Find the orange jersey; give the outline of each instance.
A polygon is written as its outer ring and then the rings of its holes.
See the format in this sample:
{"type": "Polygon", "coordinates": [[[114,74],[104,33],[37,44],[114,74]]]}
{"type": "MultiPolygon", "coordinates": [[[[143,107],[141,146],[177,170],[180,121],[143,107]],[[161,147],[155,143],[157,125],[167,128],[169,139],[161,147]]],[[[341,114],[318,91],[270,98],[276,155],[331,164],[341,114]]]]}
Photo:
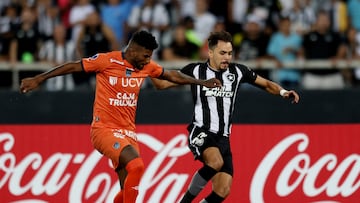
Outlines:
{"type": "Polygon", "coordinates": [[[101,53],[89,58],[82,59],[82,65],[85,72],[96,72],[96,88],[94,105],[92,127],[104,127],[129,130],[135,132],[135,120],[138,98],[141,86],[143,83],[146,77],[157,77],[161,76],[164,70],[161,66],[152,61],[148,64],[144,66],[142,70],[135,69],[129,62],[124,59],[121,51],[112,51],[114,52],[101,53]]]}

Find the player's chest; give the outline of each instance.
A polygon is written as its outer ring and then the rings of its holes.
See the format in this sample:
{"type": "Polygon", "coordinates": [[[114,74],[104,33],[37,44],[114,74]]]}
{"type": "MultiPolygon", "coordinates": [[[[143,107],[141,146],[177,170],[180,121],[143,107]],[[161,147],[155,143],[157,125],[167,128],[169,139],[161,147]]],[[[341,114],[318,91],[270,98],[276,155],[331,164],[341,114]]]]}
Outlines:
{"type": "Polygon", "coordinates": [[[141,87],[145,80],[147,76],[146,74],[139,72],[137,72],[132,69],[122,68],[124,69],[110,69],[99,74],[98,75],[100,81],[101,79],[103,83],[106,83],[109,88],[120,90],[129,89],[127,90],[136,89],[134,90],[141,88],[141,87]]]}

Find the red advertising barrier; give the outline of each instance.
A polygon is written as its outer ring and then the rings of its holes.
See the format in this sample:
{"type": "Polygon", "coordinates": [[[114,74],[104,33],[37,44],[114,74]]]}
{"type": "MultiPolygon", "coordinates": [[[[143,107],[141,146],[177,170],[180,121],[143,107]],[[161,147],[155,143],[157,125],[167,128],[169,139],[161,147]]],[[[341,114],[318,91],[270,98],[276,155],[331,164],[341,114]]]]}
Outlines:
{"type": "MultiPolygon", "coordinates": [[[[256,203],[275,203],[334,202],[351,203],[360,202],[360,124],[337,125],[234,125],[231,137],[235,173],[231,193],[225,203],[243,203],[249,202],[256,203]]],[[[0,125],[0,202],[67,202],[71,203],[92,202],[112,202],[113,198],[119,189],[118,181],[109,161],[92,148],[89,136],[89,125],[0,125]]],[[[186,189],[194,172],[200,167],[200,163],[194,161],[192,156],[187,147],[186,125],[139,125],[137,131],[141,149],[141,153],[147,167],[140,184],[140,191],[138,202],[155,203],[160,202],[173,203],[177,202],[186,189]]],[[[203,197],[211,191],[211,185],[209,185],[199,194],[203,197]]],[[[201,201],[199,196],[196,202],[201,201]]]]}

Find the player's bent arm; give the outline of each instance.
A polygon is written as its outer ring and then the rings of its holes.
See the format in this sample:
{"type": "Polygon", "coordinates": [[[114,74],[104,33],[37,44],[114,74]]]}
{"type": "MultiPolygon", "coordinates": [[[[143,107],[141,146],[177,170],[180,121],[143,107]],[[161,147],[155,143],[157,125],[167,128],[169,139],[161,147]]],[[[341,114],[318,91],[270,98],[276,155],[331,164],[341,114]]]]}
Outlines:
{"type": "Polygon", "coordinates": [[[32,77],[26,78],[21,81],[20,90],[23,94],[24,93],[28,92],[36,88],[47,79],[58,76],[76,72],[80,72],[83,71],[82,65],[81,65],[80,61],[77,61],[73,62],[68,62],[55,67],[50,70],[32,77]]]}
{"type": "Polygon", "coordinates": [[[279,95],[283,97],[284,98],[288,98],[292,99],[292,103],[298,103],[299,99],[299,95],[293,90],[286,90],[278,84],[269,80],[266,79],[258,75],[255,81],[255,84],[258,86],[262,88],[269,93],[275,95],[279,95]]]}
{"type": "Polygon", "coordinates": [[[266,91],[271,94],[278,95],[280,94],[280,92],[283,88],[279,85],[276,83],[262,77],[258,75],[255,81],[255,84],[260,87],[266,91]]]}
{"type": "Polygon", "coordinates": [[[178,84],[171,82],[167,80],[155,78],[151,78],[151,80],[155,88],[159,90],[165,89],[173,87],[178,86],[178,84]]]}
{"type": "MultiPolygon", "coordinates": [[[[160,78],[160,79],[164,79],[176,84],[181,85],[187,84],[191,84],[202,85],[210,88],[217,87],[221,86],[221,82],[218,79],[214,78],[207,80],[201,80],[191,77],[176,70],[165,70],[163,74],[160,78]]],[[[175,86],[174,84],[169,83],[165,83],[161,85],[160,88],[164,88],[163,89],[175,86]]]]}

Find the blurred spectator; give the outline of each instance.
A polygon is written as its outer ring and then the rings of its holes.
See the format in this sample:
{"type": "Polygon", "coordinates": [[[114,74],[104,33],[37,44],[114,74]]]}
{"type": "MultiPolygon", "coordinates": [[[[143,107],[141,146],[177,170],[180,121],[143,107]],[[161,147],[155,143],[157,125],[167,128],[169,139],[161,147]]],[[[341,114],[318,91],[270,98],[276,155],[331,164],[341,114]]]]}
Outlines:
{"type": "Polygon", "coordinates": [[[196,0],[178,0],[179,5],[180,9],[180,17],[182,18],[186,18],[184,17],[189,16],[194,17],[195,16],[196,4],[196,0]]]}
{"type": "MultiPolygon", "coordinates": [[[[53,38],[46,41],[40,49],[39,58],[42,62],[46,62],[50,63],[54,66],[61,64],[67,61],[71,61],[75,60],[75,48],[74,43],[70,40],[66,40],[66,28],[63,24],[55,25],[53,32],[54,34],[53,38]]],[[[46,89],[50,91],[69,90],[74,90],[74,84],[73,80],[72,75],[67,75],[65,76],[60,76],[53,78],[46,81],[46,89]]]]}
{"type": "Polygon", "coordinates": [[[12,4],[13,5],[6,6],[4,9],[3,13],[4,13],[0,18],[0,61],[9,61],[10,42],[11,42],[15,35],[15,31],[19,29],[21,23],[21,19],[18,15],[18,8],[16,5],[12,4]]]}
{"type": "Polygon", "coordinates": [[[192,43],[197,45],[198,47],[202,46],[203,42],[199,40],[200,39],[196,36],[195,29],[194,19],[191,16],[187,16],[181,20],[182,24],[185,28],[186,32],[185,31],[186,39],[192,43]]]}
{"type": "Polygon", "coordinates": [[[350,19],[350,25],[356,29],[358,31],[360,31],[360,1],[358,0],[348,0],[348,14],[350,19]]]}
{"type": "MultiPolygon", "coordinates": [[[[32,63],[38,61],[38,52],[41,45],[40,35],[37,29],[38,28],[36,20],[36,12],[30,8],[23,8],[21,15],[21,24],[19,29],[15,33],[14,37],[11,41],[10,46],[10,50],[9,55],[11,66],[15,66],[18,63],[32,63]]],[[[42,71],[37,70],[28,70],[19,72],[19,79],[40,73],[42,71]]]]}
{"type": "Polygon", "coordinates": [[[265,27],[264,32],[269,35],[276,31],[277,27],[278,18],[279,18],[281,10],[281,2],[278,0],[250,0],[249,3],[249,13],[258,16],[261,20],[265,22],[265,27]]]}
{"type": "Polygon", "coordinates": [[[159,2],[163,4],[166,9],[167,12],[170,20],[170,26],[175,26],[179,24],[181,19],[180,12],[180,1],[182,0],[159,0],[159,2]]]}
{"type": "Polygon", "coordinates": [[[167,61],[172,60],[188,60],[192,59],[193,60],[197,59],[199,52],[199,47],[195,44],[187,40],[186,37],[185,32],[186,34],[186,29],[183,25],[179,25],[174,29],[173,36],[173,40],[169,46],[164,48],[162,55],[163,60],[167,61]]]}
{"type": "Polygon", "coordinates": [[[127,24],[129,26],[128,31],[129,29],[128,35],[137,30],[142,29],[147,30],[152,33],[155,37],[160,46],[156,51],[155,49],[153,57],[155,58],[159,57],[157,55],[163,44],[162,41],[162,35],[167,31],[169,31],[170,25],[170,19],[167,11],[164,5],[158,2],[158,0],[144,0],[144,5],[134,6],[128,19],[127,24]]]}
{"type": "Polygon", "coordinates": [[[133,4],[131,1],[125,0],[107,0],[107,3],[102,6],[101,9],[101,17],[103,21],[106,25],[110,27],[115,35],[120,47],[121,47],[126,44],[126,39],[124,38],[125,30],[124,24],[125,24],[127,20],[129,15],[130,15],[133,4]]]}
{"type": "Polygon", "coordinates": [[[37,57],[39,49],[40,43],[40,36],[37,28],[36,15],[32,9],[28,8],[23,8],[21,15],[21,24],[19,29],[15,33],[14,39],[11,41],[10,50],[10,59],[13,64],[19,61],[25,63],[31,63],[37,61],[37,57]]]}
{"type": "MultiPolygon", "coordinates": [[[[224,19],[221,17],[217,17],[216,22],[214,26],[212,31],[210,32],[218,32],[226,30],[226,27],[224,19]]],[[[200,51],[199,58],[202,60],[207,60],[208,58],[208,53],[209,49],[208,47],[208,43],[203,43],[201,47],[200,46],[200,51]]]]}
{"type": "Polygon", "coordinates": [[[292,69],[288,69],[282,65],[285,62],[292,62],[296,60],[299,50],[301,46],[301,40],[302,40],[301,36],[294,32],[290,31],[291,23],[289,17],[284,17],[280,19],[279,26],[279,31],[275,33],[271,36],[269,44],[267,49],[267,53],[272,56],[281,63],[280,70],[271,70],[271,79],[281,84],[281,86],[291,89],[298,87],[300,83],[301,76],[299,70],[292,69]]]}
{"type": "Polygon", "coordinates": [[[12,1],[13,0],[3,0],[1,1],[0,2],[0,11],[2,11],[7,7],[10,5],[11,5],[12,1]]]}
{"type": "Polygon", "coordinates": [[[236,35],[242,32],[242,28],[246,21],[246,17],[248,9],[248,0],[229,0],[228,2],[227,21],[226,25],[228,32],[230,32],[234,37],[233,36],[234,40],[233,42],[235,46],[235,47],[240,43],[236,41],[236,39],[234,35],[236,35]]]}
{"type": "Polygon", "coordinates": [[[216,23],[216,19],[215,15],[209,12],[208,9],[208,0],[196,0],[196,9],[194,17],[194,33],[195,35],[198,39],[203,44],[206,42],[211,30],[212,32],[216,23]]]}
{"type": "Polygon", "coordinates": [[[348,27],[348,17],[347,6],[345,2],[341,0],[333,0],[329,1],[329,13],[331,25],[332,30],[341,34],[344,35],[348,27]]]}
{"type": "Polygon", "coordinates": [[[79,58],[90,57],[97,53],[102,52],[106,52],[119,49],[119,47],[114,34],[110,28],[105,24],[102,21],[98,13],[94,12],[87,16],[86,21],[85,19],[84,25],[80,31],[77,43],[76,44],[76,49],[79,55],[79,58]]]}
{"type": "MultiPolygon", "coordinates": [[[[325,11],[320,11],[318,14],[316,23],[314,26],[314,31],[304,35],[303,40],[302,48],[300,53],[300,57],[309,60],[317,59],[326,60],[331,60],[334,65],[338,59],[341,59],[345,57],[346,50],[346,46],[344,45],[344,41],[338,33],[332,31],[330,27],[330,21],[328,13],[325,11]]],[[[304,69],[303,81],[303,85],[305,89],[340,89],[344,87],[345,83],[341,73],[337,68],[329,69],[310,69],[304,69]]]]}
{"type": "Polygon", "coordinates": [[[43,1],[38,1],[37,7],[38,17],[38,29],[40,34],[43,38],[43,40],[47,40],[50,39],[53,35],[54,28],[56,24],[60,23],[59,11],[58,7],[54,4],[53,5],[52,0],[41,0],[43,1]]]}
{"type": "Polygon", "coordinates": [[[82,26],[87,16],[92,13],[95,12],[95,7],[88,1],[90,0],[75,0],[76,3],[73,6],[70,11],[69,17],[69,21],[71,29],[72,29],[71,40],[75,43],[77,42],[78,36],[82,26]]]}
{"type": "Polygon", "coordinates": [[[208,11],[214,15],[217,17],[215,18],[223,18],[225,22],[226,19],[227,21],[228,15],[228,9],[229,1],[224,1],[212,0],[208,0],[208,11]]]}
{"type": "MultiPolygon", "coordinates": [[[[104,52],[108,52],[114,50],[118,50],[119,48],[114,34],[110,28],[102,22],[100,17],[97,12],[93,12],[87,16],[81,29],[78,37],[78,41],[76,43],[76,50],[79,54],[79,58],[90,57],[98,53],[104,52]]],[[[82,73],[78,73],[73,75],[76,86],[81,88],[82,86],[86,87],[88,85],[93,85],[94,75],[82,73]]]]}
{"type": "MultiPolygon", "coordinates": [[[[354,28],[350,28],[347,33],[347,59],[351,61],[352,60],[360,60],[360,32],[359,32],[354,28]]],[[[352,86],[359,87],[360,85],[360,67],[352,67],[349,69],[345,70],[345,75],[349,85],[352,86]]]]}
{"type": "Polygon", "coordinates": [[[289,16],[289,17],[291,21],[291,30],[301,35],[303,35],[311,31],[311,27],[315,22],[316,18],[315,13],[315,11],[311,5],[309,4],[310,0],[294,0],[293,5],[293,6],[290,10],[286,10],[282,11],[282,16],[289,16]]]}
{"type": "Polygon", "coordinates": [[[69,28],[71,27],[70,22],[70,12],[72,7],[74,3],[73,0],[56,0],[56,5],[58,6],[59,10],[59,14],[61,21],[62,24],[66,27],[68,31],[70,30],[69,28]]]}
{"type": "MultiPolygon", "coordinates": [[[[281,12],[287,12],[291,10],[292,8],[293,10],[294,5],[296,0],[279,0],[278,2],[280,3],[281,7],[281,12]]],[[[304,0],[299,0],[302,1],[304,0]]]]}
{"type": "MultiPolygon", "coordinates": [[[[246,60],[256,60],[257,64],[257,68],[261,68],[260,65],[261,60],[268,58],[267,53],[267,48],[269,41],[269,36],[263,33],[264,24],[258,16],[252,14],[247,17],[247,20],[244,26],[244,33],[241,38],[240,43],[239,50],[235,51],[235,55],[236,59],[245,61],[246,60]]],[[[256,72],[260,75],[268,78],[268,70],[261,69],[263,70],[256,69],[256,72]]]]}

